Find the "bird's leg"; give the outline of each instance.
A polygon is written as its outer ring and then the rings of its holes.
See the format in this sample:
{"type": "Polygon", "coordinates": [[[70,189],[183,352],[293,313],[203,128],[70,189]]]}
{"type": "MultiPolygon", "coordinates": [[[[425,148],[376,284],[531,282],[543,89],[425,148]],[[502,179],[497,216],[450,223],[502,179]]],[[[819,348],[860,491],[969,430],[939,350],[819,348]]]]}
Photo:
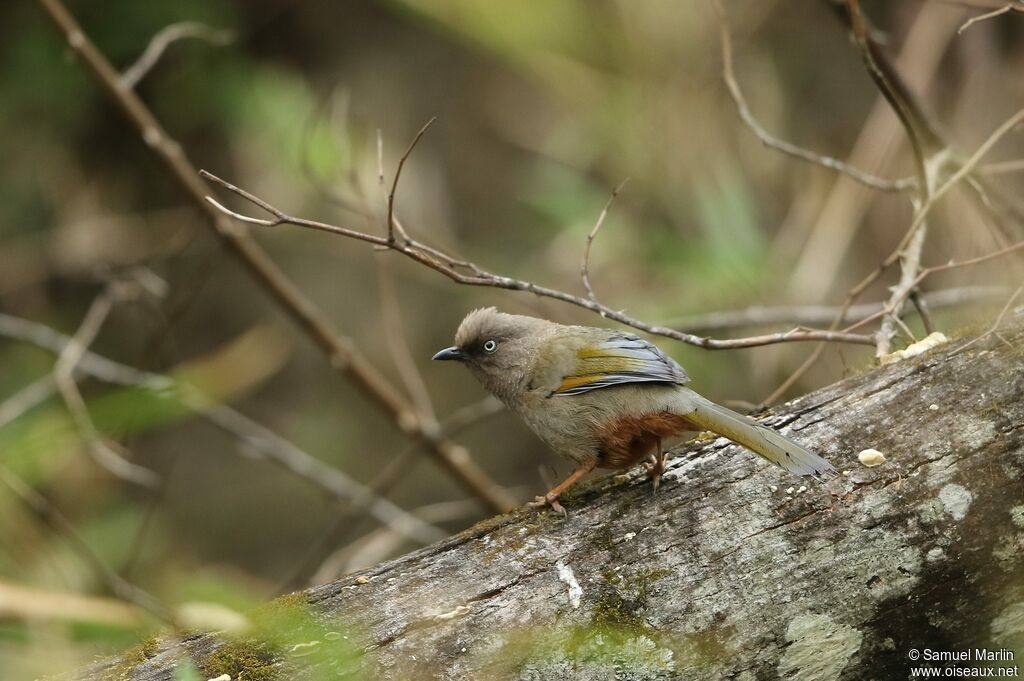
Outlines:
{"type": "Polygon", "coordinates": [[[596,458],[591,461],[578,466],[567,478],[557,485],[552,488],[543,496],[537,496],[533,502],[529,502],[527,506],[538,508],[545,506],[549,506],[555,511],[567,518],[567,513],[558,500],[560,496],[563,492],[596,467],[597,463],[596,458]]]}
{"type": "Polygon", "coordinates": [[[652,483],[654,492],[657,492],[662,475],[666,469],[665,462],[666,453],[664,451],[660,437],[657,441],[656,454],[652,454],[650,458],[650,463],[644,464],[652,483]]]}

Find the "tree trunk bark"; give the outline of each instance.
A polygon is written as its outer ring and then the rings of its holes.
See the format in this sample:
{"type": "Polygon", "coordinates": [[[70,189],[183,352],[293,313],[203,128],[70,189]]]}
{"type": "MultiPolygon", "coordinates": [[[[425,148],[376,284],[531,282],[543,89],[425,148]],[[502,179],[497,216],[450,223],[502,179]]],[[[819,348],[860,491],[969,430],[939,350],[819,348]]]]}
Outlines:
{"type": "Polygon", "coordinates": [[[304,641],[265,641],[255,633],[238,641],[212,634],[154,643],[131,656],[89,670],[131,680],[170,680],[183,655],[191,656],[204,679],[343,678],[353,670],[367,679],[773,679],[907,678],[916,664],[936,665],[928,651],[968,656],[962,668],[1020,664],[1024,648],[1024,327],[1017,320],[1001,340],[953,341],[915,357],[856,376],[787,404],[765,420],[829,458],[844,474],[827,482],[792,477],[723,439],[695,443],[676,451],[656,496],[641,472],[599,480],[564,501],[570,517],[524,510],[486,521],[444,542],[280,602],[309,604],[312,622],[289,630],[304,641]],[[305,655],[347,638],[360,644],[349,655],[305,655]],[[858,462],[858,452],[871,448],[883,452],[887,462],[871,469],[858,462]],[[981,648],[994,651],[1004,662],[979,661],[981,648]]]}

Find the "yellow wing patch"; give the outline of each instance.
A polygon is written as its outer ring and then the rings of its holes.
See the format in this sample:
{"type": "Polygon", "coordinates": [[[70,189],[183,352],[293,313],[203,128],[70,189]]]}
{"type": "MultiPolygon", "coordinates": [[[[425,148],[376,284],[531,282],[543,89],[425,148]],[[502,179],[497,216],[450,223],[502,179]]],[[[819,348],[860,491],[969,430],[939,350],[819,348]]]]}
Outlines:
{"type": "Polygon", "coordinates": [[[601,348],[584,348],[577,352],[578,361],[574,374],[565,377],[555,392],[562,392],[580,388],[585,386],[606,383],[610,377],[631,374],[643,371],[647,362],[635,358],[622,356],[601,348]]]}
{"type": "Polygon", "coordinates": [[[633,336],[614,336],[601,343],[576,350],[577,362],[571,373],[563,377],[561,384],[551,393],[559,395],[575,395],[595,389],[626,383],[647,382],[662,382],[685,383],[686,375],[682,368],[649,343],[633,336]]]}

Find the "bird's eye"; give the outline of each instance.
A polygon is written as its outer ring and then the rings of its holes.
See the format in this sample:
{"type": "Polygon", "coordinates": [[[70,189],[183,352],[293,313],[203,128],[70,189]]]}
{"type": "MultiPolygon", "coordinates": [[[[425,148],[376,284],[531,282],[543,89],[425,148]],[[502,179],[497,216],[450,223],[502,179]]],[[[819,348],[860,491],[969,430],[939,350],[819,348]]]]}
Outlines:
{"type": "Polygon", "coordinates": [[[491,339],[484,342],[483,346],[483,350],[488,353],[493,353],[497,348],[497,343],[495,340],[491,339]]]}

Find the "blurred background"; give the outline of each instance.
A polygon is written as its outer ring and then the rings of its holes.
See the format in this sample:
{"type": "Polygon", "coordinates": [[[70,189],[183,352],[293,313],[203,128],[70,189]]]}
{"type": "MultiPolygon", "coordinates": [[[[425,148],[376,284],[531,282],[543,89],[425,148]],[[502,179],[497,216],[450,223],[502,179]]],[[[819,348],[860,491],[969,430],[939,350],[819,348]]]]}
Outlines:
{"type": "MultiPolygon", "coordinates": [[[[304,478],[259,452],[261,426],[354,481],[387,485],[387,498],[448,534],[493,513],[422,451],[288,319],[239,263],[31,1],[0,5],[0,465],[0,677],[18,679],[59,672],[145,640],[161,629],[164,606],[188,626],[230,627],[249,608],[269,598],[407,552],[419,543],[385,528],[325,490],[322,469],[304,478]],[[92,350],[73,373],[96,439],[53,377],[56,354],[77,331],[92,350]],[[97,446],[157,474],[156,485],[133,484],[97,464],[97,446]],[[127,605],[116,575],[154,596],[158,615],[127,605]],[[195,415],[196,398],[166,375],[235,410],[195,415]]],[[[309,3],[281,0],[76,0],[69,7],[116,68],[128,68],[164,26],[199,21],[216,33],[174,43],[136,88],[194,163],[296,215],[383,234],[387,192],[378,179],[378,131],[387,186],[404,149],[428,119],[438,117],[404,167],[396,209],[412,237],[464,256],[492,271],[582,295],[580,265],[585,240],[614,188],[629,177],[593,245],[589,275],[600,301],[639,318],[721,338],[792,327],[715,327],[704,313],[768,306],[834,306],[893,249],[912,219],[908,195],[876,191],[764,147],[741,121],[723,83],[716,14],[705,2],[392,0],[309,3]]],[[[528,294],[458,286],[432,270],[359,242],[293,227],[252,232],[279,265],[380,373],[424,413],[432,414],[484,471],[522,502],[568,471],[512,416],[493,409],[468,371],[431,361],[469,309],[487,305],[570,323],[603,324],[593,313],[528,294]]],[[[871,82],[845,29],[825,1],[728,1],[738,81],[763,128],[789,141],[891,179],[914,171],[901,128],[871,82]]],[[[1002,4],[915,1],[864,3],[890,52],[958,150],[968,155],[1024,102],[1024,19],[1012,12],[957,31],[967,18],[1002,4]]],[[[759,405],[810,355],[810,342],[714,353],[663,339],[659,343],[688,369],[696,390],[725,403],[759,405]]],[[[1003,261],[929,278],[936,324],[948,334],[988,319],[1003,306],[1021,276],[1003,261]]],[[[990,252],[1021,231],[1000,234],[967,195],[954,191],[934,212],[923,262],[933,264],[990,252]]],[[[832,346],[783,396],[794,397],[870,366],[872,347],[832,346]]],[[[1008,197],[1020,199],[1019,177],[1003,166],[988,179],[1008,197]]],[[[1020,136],[1010,135],[985,160],[1014,161],[1024,150],[1020,136]]],[[[883,301],[896,271],[865,292],[858,302],[883,301]]],[[[253,207],[225,198],[233,208],[258,215],[253,207]]]]}

